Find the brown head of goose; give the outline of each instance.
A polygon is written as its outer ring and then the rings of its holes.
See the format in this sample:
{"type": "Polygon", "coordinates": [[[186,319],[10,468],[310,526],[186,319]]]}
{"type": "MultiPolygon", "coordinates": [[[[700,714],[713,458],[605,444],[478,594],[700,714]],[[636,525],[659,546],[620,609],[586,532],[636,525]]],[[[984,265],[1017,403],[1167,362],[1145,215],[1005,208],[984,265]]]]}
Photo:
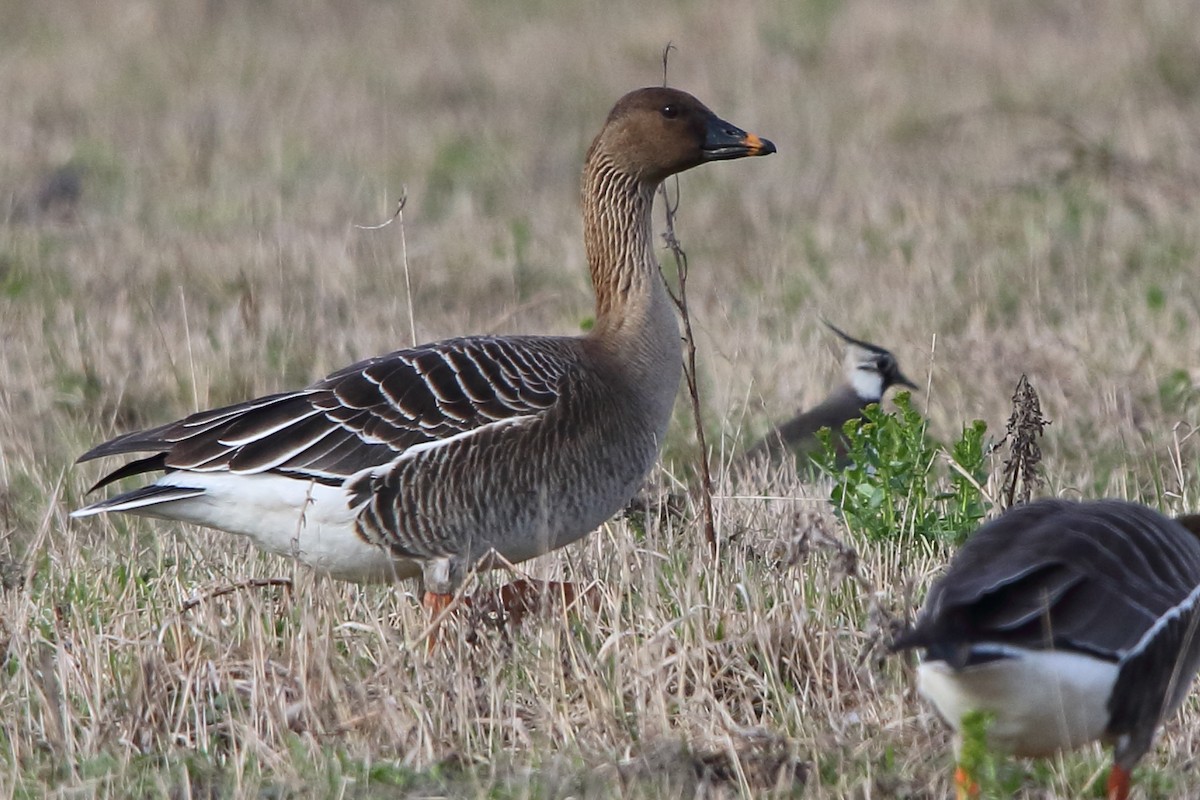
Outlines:
{"type": "Polygon", "coordinates": [[[116,469],[92,488],[143,472],[166,471],[155,482],[77,510],[73,517],[115,511],[180,520],[245,535],[262,549],[298,560],[342,580],[377,581],[423,574],[426,590],[443,597],[454,591],[475,561],[492,551],[515,563],[563,546],[588,533],[621,508],[651,467],[661,447],[680,376],[679,331],[655,261],[651,214],[655,189],[664,178],[707,162],[770,154],[775,146],[724,121],[689,94],[666,87],[631,91],[616,104],[588,151],[583,173],[583,211],[586,253],[596,294],[596,325],[583,337],[523,336],[458,338],[402,350],[348,366],[303,389],[261,397],[113,439],[86,452],[79,461],[135,452],[151,453],[116,469]]]}
{"type": "Polygon", "coordinates": [[[902,373],[894,355],[884,348],[852,337],[827,321],[826,325],[846,343],[843,380],[817,405],[776,426],[746,452],[746,460],[766,458],[779,459],[789,453],[804,455],[817,445],[817,432],[826,427],[838,435],[845,423],[860,416],[867,406],[881,402],[887,391],[895,385],[914,390],[919,388],[902,373]]]}
{"type": "MultiPolygon", "coordinates": [[[[968,540],[930,590],[914,627],[895,641],[894,649],[924,648],[918,675],[919,689],[956,731],[965,713],[979,709],[994,717],[987,733],[993,746],[1018,755],[1041,756],[1099,739],[1114,745],[1114,763],[1107,788],[1110,800],[1127,798],[1132,767],[1148,751],[1158,725],[1178,708],[1187,693],[1200,662],[1200,545],[1194,519],[1172,520],[1143,505],[1115,500],[1084,502],[1042,500],[1014,508],[981,528],[968,540]]],[[[956,774],[960,796],[968,793],[969,775],[956,774]]]]}

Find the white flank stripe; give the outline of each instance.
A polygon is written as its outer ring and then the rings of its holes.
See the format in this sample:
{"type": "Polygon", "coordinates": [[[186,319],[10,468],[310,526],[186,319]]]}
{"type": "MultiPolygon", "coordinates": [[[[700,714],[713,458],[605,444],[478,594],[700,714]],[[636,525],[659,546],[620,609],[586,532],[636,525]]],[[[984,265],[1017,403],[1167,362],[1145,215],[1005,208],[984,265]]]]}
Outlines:
{"type": "Polygon", "coordinates": [[[355,528],[356,513],[349,506],[349,494],[345,488],[277,474],[198,473],[179,471],[161,477],[155,486],[181,485],[196,490],[195,495],[130,509],[134,514],[184,521],[249,537],[259,548],[284,557],[292,558],[338,579],[359,582],[379,582],[411,577],[421,573],[417,563],[392,557],[387,550],[362,540],[355,528]]]}
{"type": "Polygon", "coordinates": [[[1159,617],[1155,621],[1146,631],[1134,646],[1122,657],[1122,662],[1136,655],[1145,649],[1168,623],[1184,614],[1189,612],[1195,607],[1200,596],[1200,586],[1198,586],[1180,602],[1159,617]]]}

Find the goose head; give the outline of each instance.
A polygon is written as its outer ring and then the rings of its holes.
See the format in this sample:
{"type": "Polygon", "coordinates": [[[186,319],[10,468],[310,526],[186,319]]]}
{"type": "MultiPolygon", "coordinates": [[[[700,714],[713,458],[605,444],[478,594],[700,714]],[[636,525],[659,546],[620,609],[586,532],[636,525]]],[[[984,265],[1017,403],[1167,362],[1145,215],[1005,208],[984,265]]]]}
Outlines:
{"type": "Polygon", "coordinates": [[[686,92],[664,87],[650,87],[629,92],[617,102],[589,150],[589,160],[602,157],[620,171],[633,176],[643,183],[657,184],[667,177],[707,162],[770,154],[776,152],[774,144],[721,119],[696,98],[686,92]]]}
{"type": "Polygon", "coordinates": [[[860,399],[866,403],[876,403],[881,401],[887,390],[893,386],[900,386],[914,390],[918,389],[917,385],[902,373],[894,356],[890,351],[865,341],[853,338],[830,323],[826,321],[826,325],[848,344],[845,362],[846,377],[860,399]]]}

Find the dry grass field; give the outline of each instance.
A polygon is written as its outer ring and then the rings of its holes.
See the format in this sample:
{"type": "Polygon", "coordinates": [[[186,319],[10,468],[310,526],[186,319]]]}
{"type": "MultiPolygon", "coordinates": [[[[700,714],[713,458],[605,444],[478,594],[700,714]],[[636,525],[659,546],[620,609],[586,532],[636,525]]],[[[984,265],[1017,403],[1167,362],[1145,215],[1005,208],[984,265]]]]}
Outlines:
{"type": "MultiPolygon", "coordinates": [[[[922,389],[915,401],[943,440],[977,417],[1000,435],[1018,376],[1028,374],[1052,423],[1044,441],[1045,494],[1134,498],[1169,511],[1200,508],[1200,5],[1182,0],[629,2],[200,2],[14,0],[0,9],[0,797],[679,797],[944,798],[951,791],[949,735],[913,691],[911,665],[882,654],[888,622],[909,615],[950,550],[906,536],[871,544],[830,514],[826,489],[783,474],[749,492],[731,483],[719,466],[773,421],[817,400],[838,376],[840,347],[820,318],[890,348],[922,389]],[[582,543],[522,566],[531,574],[596,584],[600,608],[530,620],[513,631],[465,618],[436,653],[419,644],[426,620],[411,587],[356,587],[323,580],[222,533],[130,518],[68,520],[102,467],[71,464],[89,446],[116,433],[312,380],[352,360],[443,336],[484,332],[578,333],[592,312],[577,209],[583,151],[620,94],[661,80],[660,52],[674,41],[669,80],[779,147],[770,159],[716,165],[683,176],[677,231],[687,252],[705,424],[718,477],[719,560],[710,558],[694,514],[641,526],[615,519],[582,543]],[[361,230],[390,216],[406,190],[403,225],[361,230]]],[[[1200,698],[1193,696],[1139,770],[1139,797],[1194,798],[1200,791],[1200,698]]],[[[1008,769],[1020,798],[1092,796],[1108,761],[1098,748],[1008,769]]],[[[684,481],[696,468],[696,436],[681,396],[659,478],[684,481]]]]}

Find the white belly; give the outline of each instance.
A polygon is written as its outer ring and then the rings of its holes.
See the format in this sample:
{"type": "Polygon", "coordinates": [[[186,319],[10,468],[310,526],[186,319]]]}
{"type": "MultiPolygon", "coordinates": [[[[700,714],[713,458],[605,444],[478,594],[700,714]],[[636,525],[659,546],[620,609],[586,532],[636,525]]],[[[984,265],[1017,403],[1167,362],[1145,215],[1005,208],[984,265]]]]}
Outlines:
{"type": "Polygon", "coordinates": [[[198,497],[168,502],[132,511],[143,515],[184,521],[246,536],[263,550],[294,559],[338,579],[358,582],[380,582],[413,577],[421,573],[419,565],[409,560],[395,558],[385,549],[364,541],[355,530],[354,515],[348,504],[348,495],[344,488],[270,474],[239,475],[227,473],[179,472],[164,475],[157,484],[203,488],[206,493],[198,497]]]}
{"type": "Polygon", "coordinates": [[[1118,674],[1115,664],[1080,654],[1060,651],[1011,650],[1014,657],[998,659],[956,671],[943,661],[924,662],[918,669],[918,689],[934,706],[951,727],[958,731],[964,714],[976,710],[990,713],[995,718],[989,729],[989,743],[996,748],[1021,756],[1044,756],[1060,750],[1071,749],[1101,738],[1109,721],[1107,703],[1118,674]]]}

